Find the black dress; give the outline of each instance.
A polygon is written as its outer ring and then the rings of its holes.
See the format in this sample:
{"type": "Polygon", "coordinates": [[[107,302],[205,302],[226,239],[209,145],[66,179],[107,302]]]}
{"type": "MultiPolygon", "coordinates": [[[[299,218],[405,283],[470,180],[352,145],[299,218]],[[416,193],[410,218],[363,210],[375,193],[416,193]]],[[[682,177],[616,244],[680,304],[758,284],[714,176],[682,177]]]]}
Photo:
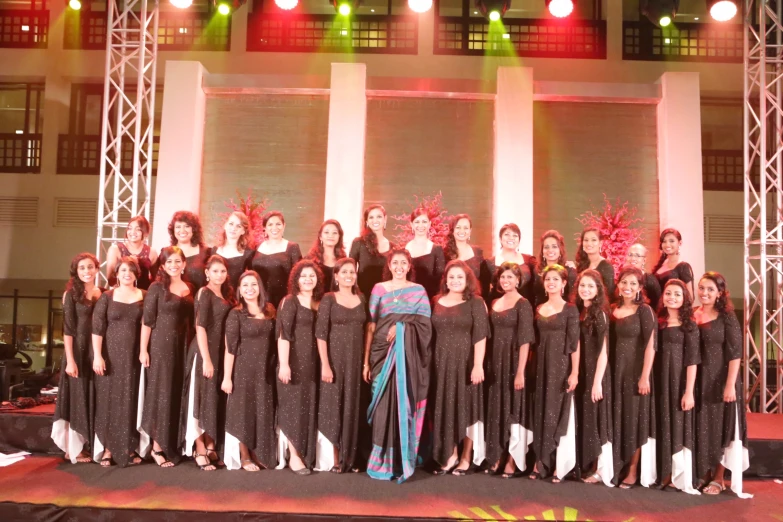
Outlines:
{"type": "Polygon", "coordinates": [[[232,307],[230,303],[215,294],[206,286],[200,290],[195,303],[195,326],[204,328],[207,334],[208,350],[214,370],[213,377],[207,380],[203,375],[203,360],[199,350],[197,336],[192,340],[186,358],[180,421],[180,444],[185,455],[190,455],[196,438],[205,432],[219,446],[222,440],[226,398],[221,389],[222,364],[223,360],[226,316],[232,307]]]}
{"type": "MultiPolygon", "coordinates": [[[[652,310],[648,305],[638,305],[636,312],[626,317],[618,319],[612,315],[612,341],[611,350],[613,357],[612,378],[613,420],[614,424],[613,443],[615,483],[619,483],[622,477],[623,468],[630,462],[636,451],[655,437],[656,431],[654,388],[654,376],[650,376],[650,393],[646,395],[639,395],[638,382],[642,373],[646,348],[650,338],[656,335],[657,323],[652,310]]],[[[646,473],[646,465],[642,458],[640,462],[641,469],[642,485],[649,486],[655,478],[646,473]]],[[[653,469],[650,473],[655,474],[653,469]]]]}
{"type": "Polygon", "coordinates": [[[113,300],[113,289],[103,294],[96,304],[93,314],[92,333],[103,337],[102,356],[105,361],[106,369],[103,376],[95,375],[95,416],[94,421],[95,439],[93,447],[93,454],[96,459],[101,456],[103,448],[110,450],[114,461],[121,466],[127,466],[130,460],[129,454],[139,448],[139,434],[137,430],[137,415],[140,365],[139,358],[140,329],[143,310],[143,300],[132,303],[122,303],[113,300]]]}
{"type": "Polygon", "coordinates": [[[268,297],[268,301],[277,309],[281,300],[288,292],[288,280],[292,268],[302,257],[301,251],[298,244],[290,241],[289,240],[285,251],[272,254],[266,254],[256,251],[253,256],[251,263],[251,268],[258,273],[261,278],[268,297]]]}
{"type": "MultiPolygon", "coordinates": [[[[281,303],[277,317],[277,338],[290,342],[289,355],[289,365],[291,372],[291,379],[288,385],[276,380],[278,400],[277,419],[281,437],[285,436],[295,448],[308,468],[312,468],[315,459],[317,435],[317,392],[320,375],[315,332],[316,312],[309,308],[304,307],[296,296],[287,295],[281,303]]],[[[281,461],[278,466],[284,466],[285,462],[281,461]]]]}
{"type": "MultiPolygon", "coordinates": [[[[349,256],[358,263],[358,272],[357,277],[359,289],[366,298],[370,295],[374,286],[382,281],[383,271],[387,261],[386,255],[383,253],[371,254],[364,243],[361,238],[355,238],[352,243],[349,256]]],[[[390,242],[390,249],[392,247],[390,242]]]]}
{"type": "Polygon", "coordinates": [[[322,272],[324,277],[324,292],[330,292],[334,290],[334,266],[328,266],[319,262],[318,265],[322,272]]]}
{"type": "MultiPolygon", "coordinates": [[[[545,317],[537,312],[536,319],[539,340],[536,349],[536,375],[535,414],[533,422],[534,434],[533,445],[538,465],[537,470],[543,478],[555,474],[555,456],[562,437],[567,436],[570,420],[575,426],[575,419],[571,419],[573,392],[567,393],[567,380],[570,373],[571,355],[577,350],[579,339],[579,313],[575,305],[566,303],[561,312],[545,317]]],[[[565,472],[569,471],[576,463],[575,452],[572,457],[573,463],[565,472]]]]}
{"type": "MultiPolygon", "coordinates": [[[[334,377],[332,383],[320,383],[318,414],[318,430],[332,445],[340,449],[341,462],[333,464],[344,471],[354,467],[358,444],[358,431],[360,422],[366,423],[366,418],[359,407],[361,385],[364,338],[364,329],[366,322],[366,304],[362,296],[360,304],[352,308],[346,308],[338,303],[334,293],[327,293],[320,302],[315,332],[316,338],[327,342],[329,361],[334,377]]],[[[331,453],[325,457],[331,459],[331,453]]]]}
{"type": "MultiPolygon", "coordinates": [[[[747,456],[747,427],[743,396],[742,368],[738,373],[735,385],[736,401],[729,403],[723,401],[723,395],[728,373],[728,362],[742,358],[742,328],[732,311],[711,321],[699,325],[701,346],[701,365],[698,372],[696,401],[697,407],[696,419],[697,429],[697,476],[702,479],[706,474],[714,471],[724,455],[724,450],[730,447],[737,437],[741,440],[742,452],[747,456]]],[[[734,489],[734,473],[732,473],[732,489],[734,489]]]]}
{"type": "MultiPolygon", "coordinates": [[[[153,265],[149,255],[151,250],[149,245],[143,244],[139,254],[132,254],[128,249],[124,242],[116,243],[122,257],[132,257],[136,259],[139,265],[140,273],[137,279],[136,286],[141,289],[147,290],[155,278],[155,274],[153,270],[153,265]]],[[[109,283],[109,287],[113,287],[117,285],[117,280],[115,275],[111,274],[108,279],[109,283]]]]}
{"type": "Polygon", "coordinates": [[[644,276],[643,286],[650,305],[653,310],[657,311],[662,292],[658,279],[652,274],[645,273],[644,276]]]}
{"type": "Polygon", "coordinates": [[[671,476],[672,482],[679,488],[693,493],[692,455],[695,450],[695,419],[694,410],[682,411],[681,403],[686,387],[686,371],[688,366],[700,364],[699,330],[693,325],[691,331],[686,331],[680,326],[665,326],[659,330],[659,343],[658,356],[660,360],[660,387],[657,394],[658,404],[658,413],[660,421],[658,443],[660,447],[660,468],[659,479],[663,480],[671,476]],[[677,467],[673,463],[673,457],[678,454],[675,458],[679,461],[677,467]],[[685,449],[689,450],[690,455],[680,454],[685,449]]]}
{"type": "Polygon", "coordinates": [[[694,280],[693,272],[691,267],[688,263],[683,261],[677,264],[673,269],[663,272],[659,272],[654,275],[658,281],[660,288],[663,289],[668,281],[672,279],[678,279],[687,284],[693,282],[694,280]]]}
{"type": "Polygon", "coordinates": [[[53,421],[52,438],[60,449],[69,454],[72,462],[76,462],[76,458],[83,449],[90,446],[92,442],[93,382],[91,333],[92,335],[92,314],[97,299],[75,301],[73,291],[68,291],[63,300],[63,334],[73,338],[73,356],[78,372],[78,378],[69,377],[66,372],[67,359],[63,353],[56,406],[53,421]],[[75,435],[68,432],[75,432],[79,444],[70,438],[75,435]],[[82,449],[76,450],[80,444],[82,449]]]}
{"type": "Polygon", "coordinates": [[[528,380],[523,390],[515,391],[514,384],[519,362],[519,349],[521,345],[535,342],[534,321],[532,307],[526,299],[520,297],[513,307],[501,312],[490,310],[491,340],[487,353],[488,371],[486,376],[487,398],[487,459],[492,466],[508,451],[514,457],[517,467],[524,470],[526,466],[525,457],[532,435],[532,415],[531,406],[532,396],[529,392],[528,380]]]}
{"type": "Polygon", "coordinates": [[[439,293],[440,282],[444,271],[446,262],[444,252],[441,246],[433,244],[431,252],[412,259],[416,282],[424,287],[430,300],[439,293]]]}
{"type": "MultiPolygon", "coordinates": [[[[533,284],[533,291],[535,302],[535,306],[537,307],[547,302],[548,298],[543,282],[543,278],[539,272],[536,272],[533,284]]],[[[578,276],[576,270],[571,267],[565,267],[567,271],[567,280],[564,295],[564,299],[569,300],[575,288],[576,280],[578,276]]],[[[544,265],[542,269],[546,266],[544,265]]]]}
{"type": "MultiPolygon", "coordinates": [[[[580,430],[580,465],[583,470],[588,470],[602,455],[605,444],[613,442],[612,401],[612,391],[611,366],[608,361],[601,382],[603,399],[596,403],[592,401],[592,391],[598,360],[605,342],[607,343],[607,357],[609,353],[608,340],[609,325],[607,315],[602,313],[599,320],[590,327],[582,320],[580,324],[580,375],[577,390],[577,412],[580,430]]],[[[611,481],[614,476],[605,476],[599,461],[598,472],[604,482],[611,481]]],[[[608,454],[609,460],[608,464],[612,464],[612,457],[608,454]]]]}
{"type": "Polygon", "coordinates": [[[595,270],[599,272],[603,280],[606,292],[610,299],[614,299],[615,287],[615,275],[613,266],[606,259],[602,259],[596,267],[595,270]]]}
{"type": "Polygon", "coordinates": [[[483,250],[476,246],[471,246],[474,256],[464,261],[473,272],[480,286],[482,295],[485,299],[490,295],[490,288],[494,263],[490,260],[486,260],[483,255],[483,250]]]}
{"type": "Polygon", "coordinates": [[[484,302],[479,296],[456,305],[448,307],[435,303],[431,320],[435,334],[434,355],[433,418],[433,458],[442,466],[446,465],[455,447],[467,436],[473,440],[474,452],[473,462],[478,465],[484,460],[486,452],[484,430],[483,386],[471,384],[471,372],[474,366],[474,344],[488,337],[488,319],[484,302]]]}
{"type": "MultiPolygon", "coordinates": [[[[251,261],[255,252],[253,249],[245,249],[241,255],[229,258],[222,256],[226,263],[229,281],[236,294],[238,294],[237,288],[240,276],[245,271],[251,269],[251,261]]],[[[210,251],[210,255],[215,254],[220,255],[218,252],[218,247],[213,247],[210,251]]]]}
{"type": "Polygon", "coordinates": [[[275,377],[276,343],[274,338],[275,320],[255,318],[240,309],[234,309],[229,312],[226,322],[226,339],[228,352],[235,356],[232,379],[233,383],[233,390],[227,401],[225,426],[226,436],[225,446],[226,464],[229,469],[239,469],[241,465],[239,443],[245,444],[250,451],[254,452],[259,462],[268,469],[276,466],[275,399],[275,377]]]}
{"type": "Polygon", "coordinates": [[[143,324],[152,329],[148,348],[150,365],[145,369],[146,381],[145,386],[141,427],[145,434],[158,443],[169,460],[176,461],[181,454],[179,442],[179,426],[186,352],[190,333],[193,314],[193,296],[189,294],[185,296],[176,295],[165,289],[162,283],[156,282],[151,285],[144,302],[143,324]]]}
{"type": "Polygon", "coordinates": [[[206,247],[200,246],[197,253],[185,259],[186,263],[185,271],[183,275],[183,280],[191,284],[194,292],[207,285],[206,274],[206,262],[210,254],[210,249],[206,247]]]}

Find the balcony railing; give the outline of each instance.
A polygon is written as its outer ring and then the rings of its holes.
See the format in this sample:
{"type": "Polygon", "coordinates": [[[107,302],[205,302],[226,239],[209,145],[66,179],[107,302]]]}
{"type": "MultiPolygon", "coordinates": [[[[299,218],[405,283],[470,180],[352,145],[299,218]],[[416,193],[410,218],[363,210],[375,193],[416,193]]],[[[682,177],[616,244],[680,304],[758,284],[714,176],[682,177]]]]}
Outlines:
{"type": "MultiPolygon", "coordinates": [[[[228,51],[230,47],[230,17],[218,16],[206,12],[174,11],[161,11],[159,16],[158,39],[158,49],[162,51],[228,51]]],[[[107,18],[105,12],[91,11],[75,11],[67,10],[64,37],[64,48],[69,49],[102,50],[106,49],[107,18]]],[[[137,21],[134,26],[128,29],[138,29],[137,21]]]]}
{"type": "MultiPolygon", "coordinates": [[[[58,142],[58,151],[57,174],[97,175],[100,173],[100,147],[101,137],[97,135],[70,135],[60,134],[58,142]]],[[[122,168],[122,172],[129,175],[132,171],[133,144],[129,141],[123,141],[122,168]]],[[[159,136],[153,136],[153,155],[152,174],[156,175],[159,145],[159,136]]]]}
{"type": "Polygon", "coordinates": [[[558,58],[606,59],[606,22],[601,20],[572,20],[567,23],[543,19],[503,19],[503,29],[497,29],[483,19],[458,17],[436,17],[436,26],[434,46],[434,54],[475,55],[479,56],[490,55],[558,58]]]}
{"type": "Polygon", "coordinates": [[[418,42],[418,17],[385,15],[379,16],[355,16],[350,19],[343,19],[330,15],[290,15],[282,16],[260,12],[252,14],[248,17],[247,50],[259,52],[343,52],[397,54],[417,54],[418,42]]]}
{"type": "Polygon", "coordinates": [[[41,151],[42,135],[29,133],[25,134],[7,133],[0,133],[0,173],[40,173],[41,167],[41,151]]]}
{"type": "Polygon", "coordinates": [[[711,62],[722,63],[743,63],[743,43],[744,33],[742,24],[694,23],[679,22],[664,28],[659,28],[645,20],[640,21],[627,21],[623,23],[623,60],[711,62]]]}
{"type": "Polygon", "coordinates": [[[48,40],[49,11],[41,10],[0,10],[0,48],[46,48],[48,40]]]}

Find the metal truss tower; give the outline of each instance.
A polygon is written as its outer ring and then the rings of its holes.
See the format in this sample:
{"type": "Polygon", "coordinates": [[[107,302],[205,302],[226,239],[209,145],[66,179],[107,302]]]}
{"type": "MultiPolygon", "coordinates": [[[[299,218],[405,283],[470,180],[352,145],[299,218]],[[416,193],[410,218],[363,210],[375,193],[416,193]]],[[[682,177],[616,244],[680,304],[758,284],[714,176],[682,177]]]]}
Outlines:
{"type": "Polygon", "coordinates": [[[783,305],[783,222],[780,217],[783,206],[783,45],[783,2],[768,0],[744,0],[745,43],[744,48],[744,153],[745,239],[744,262],[744,337],[745,363],[744,367],[745,401],[751,410],[766,413],[783,413],[783,305]]]}
{"type": "Polygon", "coordinates": [[[104,267],[107,249],[118,240],[122,240],[130,217],[142,214],[149,220],[150,210],[158,27],[159,13],[157,0],[107,0],[107,39],[102,116],[100,179],[96,254],[104,267]]]}

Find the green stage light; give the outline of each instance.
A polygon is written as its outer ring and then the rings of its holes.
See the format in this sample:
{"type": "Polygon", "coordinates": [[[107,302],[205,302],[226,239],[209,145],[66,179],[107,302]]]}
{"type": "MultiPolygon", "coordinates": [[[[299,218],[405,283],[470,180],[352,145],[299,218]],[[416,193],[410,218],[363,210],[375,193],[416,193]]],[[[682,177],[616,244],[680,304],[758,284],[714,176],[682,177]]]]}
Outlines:
{"type": "Polygon", "coordinates": [[[352,9],[350,4],[346,3],[341,3],[340,5],[339,3],[338,11],[340,15],[345,16],[349,16],[351,13],[352,9]]]}
{"type": "Polygon", "coordinates": [[[499,11],[494,10],[490,12],[488,16],[489,20],[494,22],[500,20],[501,16],[499,11]]]}
{"type": "Polygon", "coordinates": [[[220,3],[217,9],[219,14],[226,16],[226,15],[230,14],[231,9],[229,5],[226,3],[220,3]]]}
{"type": "Polygon", "coordinates": [[[666,27],[670,25],[672,20],[671,21],[671,17],[667,16],[664,16],[660,18],[659,23],[661,27],[666,27]]]}

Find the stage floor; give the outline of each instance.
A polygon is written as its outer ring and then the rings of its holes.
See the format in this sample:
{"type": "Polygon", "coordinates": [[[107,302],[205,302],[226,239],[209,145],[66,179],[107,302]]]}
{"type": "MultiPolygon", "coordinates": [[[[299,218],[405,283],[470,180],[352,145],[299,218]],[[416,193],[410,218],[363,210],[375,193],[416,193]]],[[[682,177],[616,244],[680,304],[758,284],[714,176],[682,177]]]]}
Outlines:
{"type": "Polygon", "coordinates": [[[365,474],[345,474],[315,473],[308,477],[295,476],[290,470],[267,470],[256,473],[220,470],[202,473],[191,460],[170,469],[161,469],[151,463],[124,469],[113,467],[105,470],[96,464],[72,465],[59,458],[36,456],[3,469],[0,473],[0,516],[3,520],[17,520],[6,515],[28,513],[24,518],[42,518],[36,513],[49,513],[44,518],[83,519],[79,512],[67,508],[92,508],[80,513],[97,513],[95,508],[117,508],[110,517],[115,520],[126,519],[135,511],[137,520],[172,519],[176,512],[203,512],[197,519],[215,519],[204,512],[230,519],[229,513],[289,514],[279,520],[293,519],[292,515],[331,515],[341,519],[357,517],[466,519],[488,520],[649,521],[693,522],[704,521],[783,521],[783,486],[770,479],[745,480],[745,490],[756,496],[750,500],[740,500],[730,493],[713,497],[635,488],[629,491],[568,481],[558,485],[521,478],[507,480],[477,473],[466,477],[435,477],[420,470],[404,485],[373,480],[365,474]]]}

